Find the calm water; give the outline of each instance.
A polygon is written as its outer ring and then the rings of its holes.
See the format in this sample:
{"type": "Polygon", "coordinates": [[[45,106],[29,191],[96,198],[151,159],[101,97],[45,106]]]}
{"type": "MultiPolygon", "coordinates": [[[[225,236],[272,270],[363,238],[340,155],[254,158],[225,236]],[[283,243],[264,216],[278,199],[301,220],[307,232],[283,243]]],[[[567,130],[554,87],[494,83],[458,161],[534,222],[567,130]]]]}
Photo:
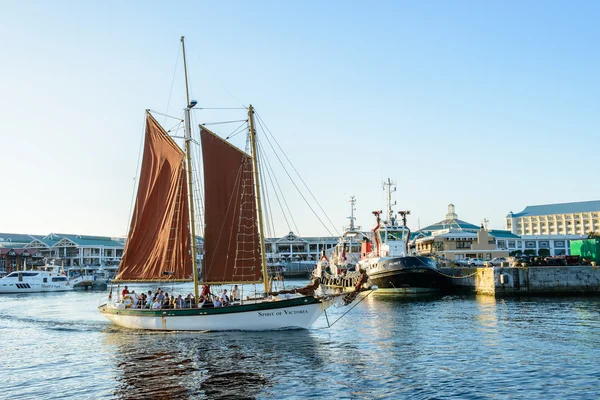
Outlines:
{"type": "MultiPolygon", "coordinates": [[[[393,398],[436,399],[539,398],[600,398],[600,298],[496,299],[485,297],[443,297],[408,301],[370,296],[328,330],[324,318],[319,319],[311,330],[250,333],[152,333],[126,330],[113,326],[95,310],[103,292],[72,292],[52,294],[0,296],[0,398],[20,399],[177,398],[393,398]]],[[[332,322],[349,308],[342,307],[329,309],[329,318],[332,322]]]]}

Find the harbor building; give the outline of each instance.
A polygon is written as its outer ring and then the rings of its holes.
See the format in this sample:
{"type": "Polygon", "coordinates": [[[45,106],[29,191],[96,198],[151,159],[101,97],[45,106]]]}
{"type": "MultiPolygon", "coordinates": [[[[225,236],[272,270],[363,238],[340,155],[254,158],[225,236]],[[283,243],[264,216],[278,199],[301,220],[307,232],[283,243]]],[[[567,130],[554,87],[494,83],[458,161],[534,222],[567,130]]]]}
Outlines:
{"type": "Polygon", "coordinates": [[[524,243],[523,250],[533,254],[539,254],[540,249],[547,249],[551,255],[569,255],[570,240],[587,238],[590,233],[600,234],[600,201],[585,201],[578,202],[528,206],[522,211],[517,213],[509,212],[505,220],[505,228],[514,234],[521,236],[524,243]]]}
{"type": "Polygon", "coordinates": [[[5,275],[20,267],[27,265],[31,266],[37,264],[43,259],[43,255],[35,249],[25,249],[26,245],[31,242],[32,238],[30,235],[9,233],[0,233],[0,277],[5,275]]]}
{"type": "MultiPolygon", "coordinates": [[[[339,239],[336,237],[301,237],[290,231],[288,234],[280,238],[266,238],[265,242],[267,257],[267,261],[272,263],[281,262],[294,262],[309,261],[314,262],[318,261],[323,250],[326,251],[335,247],[339,239]]],[[[360,253],[360,243],[357,243],[356,251],[360,253]]]]}
{"type": "Polygon", "coordinates": [[[72,267],[112,267],[116,269],[123,255],[124,239],[99,236],[64,234],[32,235],[26,234],[0,233],[0,272],[9,273],[16,269],[44,266],[52,261],[67,268],[72,267]]]}
{"type": "Polygon", "coordinates": [[[24,247],[36,249],[48,260],[52,259],[61,261],[64,267],[103,266],[118,266],[123,254],[124,244],[124,239],[99,236],[64,234],[51,234],[44,236],[32,236],[33,240],[24,247]]]}
{"type": "Polygon", "coordinates": [[[521,237],[507,230],[490,230],[486,227],[487,219],[479,226],[459,219],[454,204],[449,204],[445,219],[421,229],[411,234],[411,244],[414,252],[420,255],[431,255],[435,254],[448,259],[453,260],[468,258],[478,258],[486,260],[496,257],[505,257],[523,247],[521,237]]]}

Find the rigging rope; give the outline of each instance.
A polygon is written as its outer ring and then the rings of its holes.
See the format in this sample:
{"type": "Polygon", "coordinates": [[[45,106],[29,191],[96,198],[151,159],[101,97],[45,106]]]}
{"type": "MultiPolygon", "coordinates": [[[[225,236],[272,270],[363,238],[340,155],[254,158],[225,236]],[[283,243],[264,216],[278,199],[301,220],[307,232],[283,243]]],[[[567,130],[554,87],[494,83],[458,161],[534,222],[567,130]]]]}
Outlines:
{"type": "MultiPolygon", "coordinates": [[[[266,125],[258,113],[256,113],[258,120],[260,126],[266,128],[266,132],[263,128],[264,133],[268,132],[271,136],[292,168],[312,197],[333,228],[337,235],[337,236],[341,236],[339,232],[335,226],[316,198],[308,186],[294,166],[290,159],[288,158],[286,153],[283,150],[277,141],[274,135],[266,125]]],[[[330,234],[332,233],[325,227],[330,234]]],[[[268,140],[268,135],[265,135],[267,138],[268,140]]]]}
{"type": "MultiPolygon", "coordinates": [[[[177,68],[181,52],[181,48],[182,47],[178,46],[178,52],[176,61],[173,74],[168,100],[166,109],[166,113],[168,113],[172,94],[174,85],[175,75],[176,77],[177,68]]],[[[166,122],[166,116],[163,122],[164,125],[166,122]]]]}
{"type": "MultiPolygon", "coordinates": [[[[274,172],[269,161],[268,157],[263,158],[265,159],[267,165],[267,169],[271,183],[282,213],[289,231],[292,231],[289,222],[281,204],[277,190],[273,182],[274,179],[276,183],[284,203],[288,211],[290,218],[291,219],[295,229],[295,231],[299,236],[300,234],[292,214],[290,210],[280,185],[274,172]],[[273,174],[271,178],[271,173],[273,174]]],[[[257,143],[258,147],[262,148],[261,140],[258,140],[257,143]]]]}
{"type": "Polygon", "coordinates": [[[371,290],[369,293],[362,298],[348,310],[338,318],[332,323],[326,327],[316,328],[319,329],[327,329],[331,327],[347,314],[354,308],[370,295],[372,294],[374,290],[371,290]]]}
{"type": "Polygon", "coordinates": [[[241,124],[224,139],[227,140],[228,140],[234,137],[238,134],[242,132],[247,131],[248,120],[246,120],[241,124]]]}
{"type": "MultiPolygon", "coordinates": [[[[267,220],[267,228],[269,237],[273,238],[276,237],[270,198],[268,191],[268,187],[266,181],[267,177],[265,173],[265,166],[262,162],[260,165],[261,175],[260,173],[261,181],[261,187],[263,191],[263,198],[265,199],[268,211],[266,214],[267,220]]],[[[261,160],[267,158],[261,146],[257,143],[258,151],[261,156],[261,160]]]]}
{"type": "MultiPolygon", "coordinates": [[[[309,208],[322,225],[327,231],[331,236],[335,236],[315,211],[306,198],[302,193],[289,173],[274,148],[267,135],[263,136],[267,138],[267,141],[271,147],[276,157],[279,161],[288,177],[294,186],[309,208]]],[[[263,128],[260,122],[260,116],[258,120],[258,125],[263,128]]],[[[339,232],[334,228],[338,236],[340,236],[339,232]]]]}
{"type": "Polygon", "coordinates": [[[182,117],[177,117],[173,116],[150,109],[145,110],[149,112],[152,114],[160,115],[163,116],[178,120],[179,120],[183,122],[184,121],[180,118],[182,117]]]}
{"type": "Polygon", "coordinates": [[[189,48],[192,52],[198,59],[203,66],[209,73],[216,82],[234,99],[244,108],[248,109],[247,108],[238,98],[234,96],[232,92],[227,89],[216,77],[212,72],[206,65],[192,47],[188,45],[189,48]]]}
{"type": "Polygon", "coordinates": [[[232,123],[241,122],[246,122],[247,120],[243,119],[245,120],[233,120],[229,121],[215,122],[204,123],[200,124],[203,126],[214,125],[219,125],[232,123]]]}
{"type": "Polygon", "coordinates": [[[140,136],[140,142],[138,154],[137,167],[135,175],[133,179],[133,186],[132,195],[130,203],[130,207],[128,224],[125,230],[127,238],[129,235],[129,231],[131,227],[131,222],[134,204],[135,204],[137,184],[137,178],[139,174],[141,167],[141,159],[143,151],[145,136],[146,119],[146,115],[144,113],[144,117],[142,125],[142,133],[140,136]]]}

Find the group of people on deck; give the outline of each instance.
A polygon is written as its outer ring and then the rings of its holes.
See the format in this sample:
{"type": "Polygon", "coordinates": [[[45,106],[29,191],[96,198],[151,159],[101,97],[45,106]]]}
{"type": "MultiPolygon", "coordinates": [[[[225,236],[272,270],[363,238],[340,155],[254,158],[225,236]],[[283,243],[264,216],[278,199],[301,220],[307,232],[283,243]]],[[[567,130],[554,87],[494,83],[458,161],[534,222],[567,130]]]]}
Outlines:
{"type": "Polygon", "coordinates": [[[170,297],[168,293],[158,288],[154,293],[150,290],[146,293],[136,294],[135,290],[129,291],[126,285],[121,294],[122,301],[125,302],[125,297],[129,297],[133,300],[132,308],[147,309],[178,309],[212,307],[222,307],[230,305],[235,301],[240,301],[240,293],[237,285],[235,285],[231,293],[231,298],[227,293],[226,289],[218,296],[211,293],[209,285],[203,285],[197,306],[194,296],[190,293],[184,299],[181,294],[176,297],[174,295],[170,297]]]}

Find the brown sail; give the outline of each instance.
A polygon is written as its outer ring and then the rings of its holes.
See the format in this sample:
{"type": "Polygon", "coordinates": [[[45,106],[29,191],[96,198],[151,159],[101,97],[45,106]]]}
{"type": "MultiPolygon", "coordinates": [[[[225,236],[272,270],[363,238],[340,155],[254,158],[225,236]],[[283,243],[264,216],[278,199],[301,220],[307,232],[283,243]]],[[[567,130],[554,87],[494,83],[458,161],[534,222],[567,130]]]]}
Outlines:
{"type": "Polygon", "coordinates": [[[205,227],[204,258],[202,268],[202,281],[208,283],[251,282],[259,282],[262,277],[255,195],[253,180],[252,160],[250,156],[222,139],[202,126],[201,137],[205,183],[205,227]]]}
{"type": "Polygon", "coordinates": [[[184,281],[192,280],[192,266],[189,221],[189,206],[186,171],[184,164],[184,153],[152,116],[148,112],[146,122],[145,144],[135,207],[128,237],[116,281],[184,281]]]}

